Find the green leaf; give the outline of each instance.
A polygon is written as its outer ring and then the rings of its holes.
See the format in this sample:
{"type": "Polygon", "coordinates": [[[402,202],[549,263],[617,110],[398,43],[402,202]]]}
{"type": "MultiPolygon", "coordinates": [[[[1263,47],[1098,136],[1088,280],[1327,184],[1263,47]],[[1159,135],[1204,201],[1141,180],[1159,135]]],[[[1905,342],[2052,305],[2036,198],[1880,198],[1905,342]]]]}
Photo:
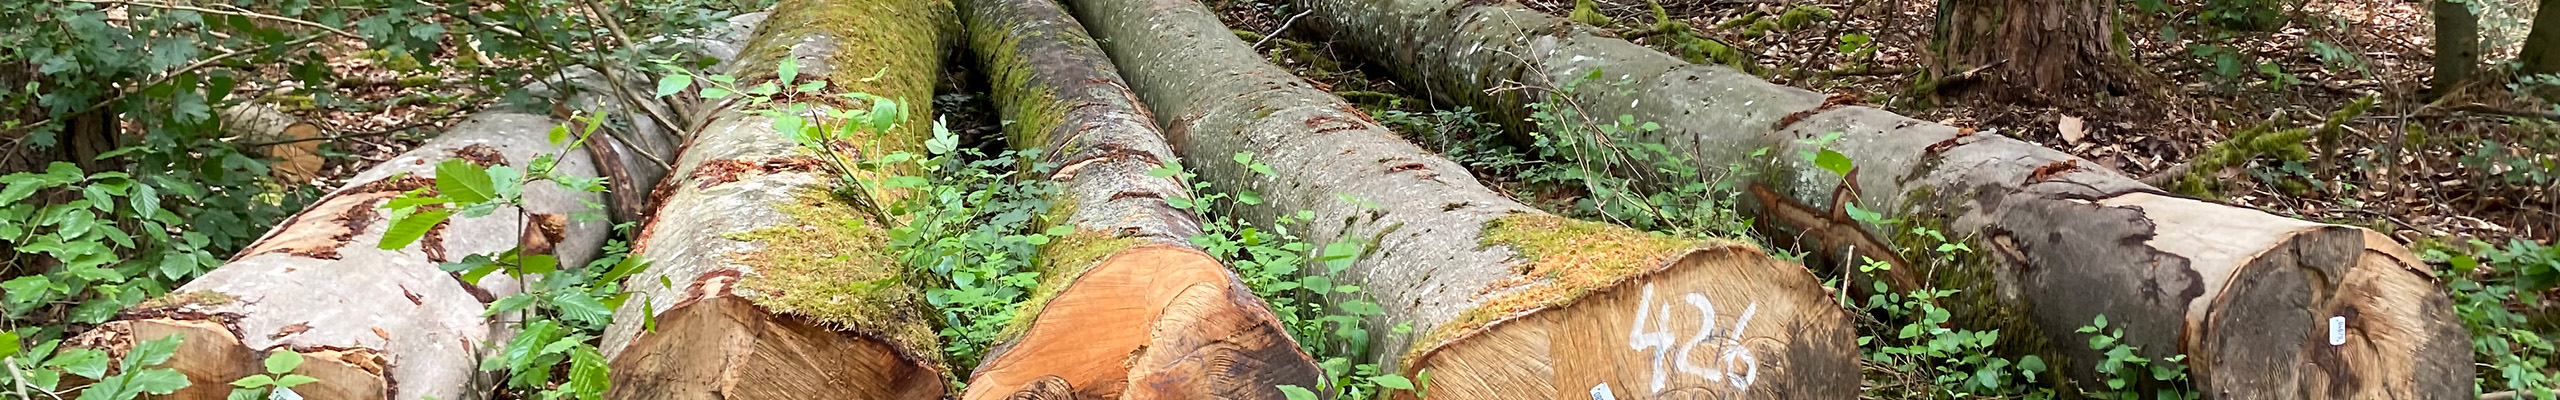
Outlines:
{"type": "Polygon", "coordinates": [[[548,139],[549,143],[556,145],[561,143],[567,139],[569,131],[567,125],[558,125],[551,128],[548,132],[548,139]]]}
{"type": "Polygon", "coordinates": [[[102,351],[94,349],[73,349],[46,361],[45,366],[52,367],[57,367],[72,374],[94,380],[102,378],[109,365],[108,355],[102,351]]]}
{"type": "Polygon", "coordinates": [[[268,394],[265,389],[234,388],[225,398],[227,400],[268,400],[268,394]]]}
{"type": "Polygon", "coordinates": [[[1276,388],[1283,393],[1287,400],[1319,400],[1316,394],[1309,390],[1295,385],[1278,385],[1276,388]]]}
{"type": "Polygon", "coordinates": [[[534,294],[527,293],[521,294],[511,295],[492,302],[485,315],[493,315],[521,310],[531,305],[536,298],[534,294]]]}
{"type": "Polygon", "coordinates": [[[278,387],[288,388],[310,383],[318,382],[319,379],[304,375],[295,374],[291,375],[286,375],[276,379],[274,385],[278,387]]]}
{"type": "Polygon", "coordinates": [[[231,385],[242,388],[256,388],[270,386],[275,384],[274,378],[268,375],[255,374],[233,381],[231,385]]]}
{"type": "Polygon", "coordinates": [[[444,161],[438,164],[436,171],[436,186],[442,197],[448,198],[460,203],[482,203],[494,198],[496,193],[486,168],[466,160],[456,158],[444,161]]]}
{"type": "Polygon", "coordinates": [[[777,77],[780,85],[791,85],[798,75],[799,69],[795,57],[784,57],[780,62],[777,71],[777,77]]]}
{"type": "Polygon", "coordinates": [[[611,313],[611,308],[606,306],[593,297],[585,293],[577,291],[563,291],[553,296],[552,301],[553,305],[559,307],[563,317],[571,319],[593,323],[600,323],[607,322],[611,313]]]}
{"type": "Polygon", "coordinates": [[[171,334],[161,338],[142,342],[135,345],[125,354],[122,367],[128,371],[147,366],[159,365],[173,356],[183,337],[177,334],[171,334]]]}
{"type": "Polygon", "coordinates": [[[1414,390],[1412,382],[1403,376],[1397,375],[1383,375],[1369,378],[1373,382],[1382,387],[1401,390],[1414,390]]]}
{"type": "Polygon", "coordinates": [[[693,84],[694,77],[689,74],[678,73],[665,76],[658,81],[655,93],[656,97],[662,97],[671,95],[681,91],[693,84]]]}
{"type": "Polygon", "coordinates": [[[519,257],[518,269],[521,273],[531,275],[549,274],[558,270],[558,260],[555,256],[544,254],[530,254],[519,257]]]}
{"type": "Polygon", "coordinates": [[[875,98],[873,107],[869,114],[870,119],[869,126],[876,131],[885,131],[895,126],[901,117],[898,103],[885,98],[875,98]]]}
{"type": "Polygon", "coordinates": [[[439,224],[451,216],[451,210],[440,209],[421,212],[396,221],[385,231],[378,248],[385,250],[398,250],[406,247],[425,235],[430,229],[439,224]]]}
{"type": "Polygon", "coordinates": [[[582,344],[570,352],[571,369],[567,386],[580,400],[597,400],[610,388],[609,369],[606,359],[592,346],[582,344]]]}
{"type": "MultiPolygon", "coordinates": [[[[15,355],[22,350],[18,335],[13,332],[0,332],[0,357],[7,357],[15,355]]],[[[9,366],[0,366],[1,369],[9,366]]]]}
{"type": "Polygon", "coordinates": [[[1844,176],[1848,174],[1853,167],[1853,162],[1843,154],[1831,149],[1825,148],[1819,153],[1814,161],[1817,166],[1844,176]]]}
{"type": "Polygon", "coordinates": [[[304,362],[304,357],[296,351],[286,350],[274,351],[263,363],[269,374],[282,374],[292,371],[304,362]]]}
{"type": "Polygon", "coordinates": [[[125,384],[127,390],[158,395],[165,395],[192,384],[184,375],[172,369],[164,368],[153,368],[131,373],[125,384]]]}

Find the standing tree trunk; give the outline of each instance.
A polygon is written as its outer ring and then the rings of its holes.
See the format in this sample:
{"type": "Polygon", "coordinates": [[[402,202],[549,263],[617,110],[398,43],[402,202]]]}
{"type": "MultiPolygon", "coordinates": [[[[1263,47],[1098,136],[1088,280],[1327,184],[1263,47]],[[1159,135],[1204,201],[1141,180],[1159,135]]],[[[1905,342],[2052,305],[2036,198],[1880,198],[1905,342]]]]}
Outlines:
{"type": "Polygon", "coordinates": [[[1896,263],[1882,278],[1901,289],[1958,289],[1963,297],[1946,302],[1960,324],[1982,331],[1999,329],[2008,355],[2042,354],[2081,382],[2098,382],[2094,367],[2103,359],[2076,330],[2102,315],[2124,330],[2124,341],[2154,360],[2182,353],[2199,387],[2215,398],[2451,398],[2469,395],[2471,371],[2469,338],[2426,265],[2388,237],[2360,228],[2300,221],[2242,208],[2175,197],[2067,154],[2010,138],[1906,118],[1882,110],[1841,104],[1816,93],[1777,85],[1719,66],[1696,65],[1511,3],[1419,0],[1298,0],[1314,12],[1308,21],[1397,70],[1393,72],[1449,93],[1472,94],[1518,82],[1548,86],[1595,74],[1606,78],[1579,91],[1499,97],[1454,96],[1453,101],[1486,109],[1520,109],[1530,100],[1572,100],[1592,116],[1622,115],[1664,127],[1630,138],[1697,157],[1691,165],[1712,169],[1736,165],[1762,167],[1744,197],[1743,212],[1758,217],[1767,237],[1809,239],[1813,254],[1847,254],[1896,263]],[[1794,155],[1828,148],[1855,162],[1845,177],[1794,155]],[[1937,263],[1936,239],[1913,231],[1927,227],[1975,250],[1937,263]],[[1850,202],[1902,223],[1870,227],[1845,213],[1850,202]],[[1837,134],[1826,146],[1811,139],[1837,134]]]}
{"type": "Polygon", "coordinates": [[[2524,46],[2518,58],[2522,66],[2519,72],[2523,75],[2534,75],[2560,73],[2560,0],[2545,0],[2540,3],[2532,22],[2532,28],[2525,39],[2524,46]]]}
{"type": "MultiPolygon", "coordinates": [[[[419,147],[356,175],[350,182],[279,225],[226,264],[160,298],[126,309],[117,319],[70,342],[98,348],[124,348],[134,342],[182,334],[186,339],[168,364],[196,383],[168,397],[178,399],[223,399],[231,381],[265,371],[259,362],[270,351],[297,351],[309,360],[292,373],[319,378],[318,382],[292,388],[307,398],[350,399],[481,399],[500,380],[477,367],[512,335],[512,328],[483,316],[488,301],[518,293],[523,288],[512,278],[493,274],[474,285],[438,268],[443,262],[515,248],[523,231],[549,233],[561,265],[582,265],[595,256],[610,227],[601,221],[572,222],[568,215],[585,211],[601,196],[547,185],[524,187],[525,210],[502,208],[484,217],[455,217],[429,231],[420,242],[399,251],[376,248],[389,223],[379,208],[384,201],[409,190],[434,187],[436,164],[455,157],[486,165],[521,165],[539,154],[563,151],[544,139],[557,120],[524,114],[496,113],[478,115],[419,147]]],[[[556,165],[561,175],[595,176],[594,167],[582,150],[569,148],[556,165]]]]}
{"type": "MultiPolygon", "coordinates": [[[[888,252],[887,226],[897,221],[882,221],[829,190],[842,183],[826,166],[830,157],[852,159],[920,149],[932,126],[930,100],[955,16],[949,2],[897,0],[796,0],[779,3],[728,68],[743,87],[776,80],[780,59],[795,57],[802,81],[821,76],[830,83],[809,101],[824,103],[858,91],[892,99],[905,107],[904,120],[894,129],[830,145],[830,155],[804,148],[773,127],[772,118],[742,110],[722,112],[690,139],[658,193],[657,211],[636,240],[634,253],[653,263],[625,283],[640,295],[617,310],[600,346],[611,359],[612,385],[607,397],[617,399],[929,399],[947,396],[947,374],[927,309],[895,255],[888,252]]],[[[877,190],[863,194],[883,205],[902,193],[877,190]]],[[[890,174],[914,174],[911,167],[891,166],[890,174]]]]}
{"type": "Polygon", "coordinates": [[[963,399],[1051,398],[1284,399],[1277,385],[1319,388],[1324,372],[1302,351],[1270,308],[1220,262],[1188,242],[1202,231],[1196,214],[1170,206],[1165,199],[1192,197],[1179,180],[1146,175],[1176,157],[1109,59],[1076,21],[1052,0],[963,0],[962,15],[983,70],[988,72],[1014,148],[1041,151],[1046,162],[1061,166],[1045,178],[1063,182],[1053,213],[1077,231],[1044,245],[1039,288],[972,375],[963,399]],[[1053,393],[1073,396],[1037,397],[1053,393]]]}
{"type": "Polygon", "coordinates": [[[2430,98],[2448,95],[2472,78],[2480,61],[2480,42],[2477,16],[2466,2],[2451,0],[2434,0],[2433,12],[2435,48],[2433,80],[2429,93],[2430,98]]]}
{"type": "Polygon", "coordinates": [[[2001,100],[2035,103],[2082,103],[2101,93],[2118,96],[2140,92],[2138,77],[2145,72],[2133,67],[2127,51],[2116,46],[2119,27],[2116,20],[2118,0],[1942,0],[1932,45],[1937,60],[1931,67],[1932,79],[1947,80],[1979,67],[1985,93],[2001,93],[2001,100]]]}
{"type": "Polygon", "coordinates": [[[1259,192],[1269,205],[1238,210],[1246,218],[1267,224],[1302,210],[1313,215],[1295,228],[1311,243],[1364,243],[1365,254],[1341,271],[1340,281],[1358,284],[1384,311],[1366,318],[1374,346],[1368,360],[1409,377],[1428,370],[1427,392],[1434,398],[1579,398],[1603,391],[1635,399],[1665,394],[1767,398],[1849,398],[1857,391],[1854,332],[1847,313],[1829,300],[1819,283],[1800,266],[1772,259],[1744,243],[1680,239],[1545,214],[1488,189],[1468,175],[1465,168],[1404,141],[1345,102],[1266,62],[1201,5],[1185,0],[1082,0],[1072,4],[1160,120],[1175,151],[1193,160],[1221,160],[1185,166],[1222,187],[1259,192]],[[1225,159],[1247,152],[1272,172],[1266,175],[1225,159]],[[1394,327],[1410,327],[1414,334],[1396,334],[1394,327]]]}

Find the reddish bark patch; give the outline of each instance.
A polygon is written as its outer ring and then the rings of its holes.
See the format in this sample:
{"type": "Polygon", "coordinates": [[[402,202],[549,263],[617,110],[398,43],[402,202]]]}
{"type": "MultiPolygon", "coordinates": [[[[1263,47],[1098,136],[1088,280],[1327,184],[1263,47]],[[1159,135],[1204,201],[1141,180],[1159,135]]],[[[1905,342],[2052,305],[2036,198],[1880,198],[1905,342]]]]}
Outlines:
{"type": "Polygon", "coordinates": [[[2082,169],[2075,160],[2064,160],[2045,165],[2034,169],[2024,183],[2030,184],[2049,180],[2061,174],[2077,171],[2082,169]]]}
{"type": "Polygon", "coordinates": [[[484,167],[508,163],[501,151],[495,147],[484,144],[473,144],[452,151],[454,158],[465,160],[484,167]]]}
{"type": "Polygon", "coordinates": [[[1826,98],[1821,105],[1817,107],[1792,113],[1782,118],[1773,124],[1770,129],[1775,130],[1783,130],[1807,118],[1838,107],[1856,103],[1856,97],[1845,94],[1834,94],[1826,98]]]}
{"type": "MultiPolygon", "coordinates": [[[[696,300],[729,293],[731,289],[743,275],[742,271],[732,268],[723,268],[697,276],[683,296],[678,299],[678,303],[696,300]]],[[[772,296],[781,296],[777,293],[772,296]]]]}
{"type": "Polygon", "coordinates": [[[818,158],[805,156],[789,156],[765,159],[760,161],[753,161],[738,159],[727,159],[710,161],[697,168],[691,176],[698,189],[704,189],[737,181],[750,173],[765,174],[792,172],[817,172],[823,170],[826,163],[818,158]]]}
{"type": "Polygon", "coordinates": [[[1348,130],[1360,129],[1366,126],[1354,120],[1330,114],[1311,117],[1304,122],[1306,127],[1315,129],[1315,133],[1326,134],[1348,130]]]}

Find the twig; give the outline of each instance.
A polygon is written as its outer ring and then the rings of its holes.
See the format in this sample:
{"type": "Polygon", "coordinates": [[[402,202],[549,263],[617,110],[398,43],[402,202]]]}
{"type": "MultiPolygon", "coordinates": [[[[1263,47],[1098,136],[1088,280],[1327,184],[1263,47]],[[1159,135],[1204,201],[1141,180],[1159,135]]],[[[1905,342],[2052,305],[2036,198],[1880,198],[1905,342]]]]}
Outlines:
{"type": "MultiPolygon", "coordinates": [[[[281,46],[298,46],[326,36],[314,35],[286,42],[265,44],[253,47],[226,52],[172,70],[167,74],[148,82],[128,87],[132,90],[124,90],[109,98],[92,104],[76,112],[62,115],[78,115],[100,110],[146,88],[165,83],[180,75],[241,55],[281,46]]],[[[25,125],[8,132],[29,132],[48,125],[59,123],[62,119],[56,116],[25,125]]]]}
{"type": "Polygon", "coordinates": [[[1284,31],[1296,20],[1312,12],[1314,10],[1307,10],[1290,17],[1268,34],[1263,35],[1263,38],[1248,48],[1254,49],[1258,49],[1265,43],[1271,40],[1284,31]]]}
{"type": "Polygon", "coordinates": [[[2512,110],[2493,107],[2487,105],[2474,103],[2453,108],[2453,111],[2520,118],[2528,118],[2555,121],[2560,121],[2560,114],[2525,110],[2512,110]]]}
{"type": "Polygon", "coordinates": [[[105,5],[129,5],[221,15],[239,16],[290,23],[318,29],[346,37],[361,39],[365,37],[341,29],[317,22],[244,10],[220,10],[170,3],[158,3],[124,0],[73,0],[82,3],[105,5]]]}

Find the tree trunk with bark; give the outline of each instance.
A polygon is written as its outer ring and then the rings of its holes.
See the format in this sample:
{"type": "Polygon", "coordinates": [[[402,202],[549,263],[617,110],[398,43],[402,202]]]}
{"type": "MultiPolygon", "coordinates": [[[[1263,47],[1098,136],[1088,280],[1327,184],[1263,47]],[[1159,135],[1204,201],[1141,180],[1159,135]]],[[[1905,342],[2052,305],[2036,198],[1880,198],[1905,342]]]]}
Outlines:
{"type": "Polygon", "coordinates": [[[439,268],[440,263],[515,248],[526,231],[546,235],[562,265],[582,265],[594,257],[611,227],[603,221],[574,221],[566,216],[584,211],[601,196],[546,184],[524,187],[525,209],[502,208],[484,217],[455,217],[429,231],[422,240],[400,251],[376,248],[388,224],[381,204],[405,191],[434,187],[436,164],[456,157],[485,165],[523,166],[538,154],[563,152],[556,170],[563,175],[595,176],[594,166],[580,149],[561,149],[544,134],[561,121],[533,115],[492,113],[476,116],[419,147],[368,170],[284,222],[222,266],[160,298],[126,309],[114,320],[71,341],[78,345],[115,349],[177,333],[186,339],[168,364],[196,383],[168,397],[180,399],[223,399],[229,392],[228,382],[265,371],[260,362],[271,351],[299,351],[308,360],[292,373],[316,377],[320,381],[292,388],[307,398],[354,399],[480,399],[501,380],[477,367],[512,335],[512,327],[483,316],[488,301],[518,293],[522,285],[507,276],[493,275],[473,284],[439,268]]]}
{"type": "MultiPolygon", "coordinates": [[[[899,127],[832,144],[826,155],[803,147],[773,127],[771,117],[736,108],[716,114],[686,145],[668,179],[657,189],[657,209],[635,242],[634,252],[653,263],[625,284],[640,294],[617,310],[600,346],[612,360],[610,399],[793,398],[870,399],[928,399],[946,396],[948,377],[926,306],[894,254],[887,253],[889,222],[835,193],[839,177],[826,166],[834,156],[854,160],[901,151],[920,152],[932,126],[930,101],[955,17],[949,2],[889,0],[798,0],[779,3],[728,68],[744,87],[775,80],[783,56],[797,59],[799,82],[823,77],[830,85],[807,101],[831,104],[842,93],[861,92],[889,98],[905,107],[899,127]]],[[[873,187],[866,195],[881,205],[902,194],[873,187]]],[[[913,175],[912,168],[893,167],[884,173],[913,175]]]]}
{"type": "Polygon", "coordinates": [[[2448,95],[2472,78],[2480,62],[2480,44],[2478,18],[2467,3],[2453,0],[2434,0],[2432,16],[2434,27],[2434,55],[2432,83],[2429,93],[2430,98],[2448,95]]]}
{"type": "Polygon", "coordinates": [[[1696,65],[1509,2],[1299,0],[1313,12],[1308,21],[1415,80],[1458,95],[1445,99],[1485,109],[1520,109],[1532,101],[1570,98],[1590,115],[1623,115],[1664,127],[1632,138],[1696,156],[1693,165],[1711,170],[1737,164],[1759,169],[1743,198],[1743,211],[1761,221],[1767,237],[1805,239],[1814,255],[1848,254],[1896,263],[1882,278],[1905,291],[1920,286],[1961,290],[1961,297],[1945,302],[1963,325],[1978,330],[2000,329],[2009,355],[2041,354],[2082,382],[2095,382],[2094,366],[2103,359],[2076,330],[2103,314],[2147,358],[2185,354],[2198,388],[2215,398],[2448,398],[2469,395],[2470,341],[2426,265],[2388,237],[2360,228],[2300,221],[2242,208],[2175,197],[2085,160],[2015,139],[1916,120],[1764,81],[1723,67],[1696,65]],[[1595,73],[1605,78],[1578,91],[1498,97],[1471,96],[1509,81],[1547,87],[1595,73]],[[1856,164],[1845,178],[1795,154],[1823,149],[1811,139],[1839,134],[1828,146],[1856,164]],[[1941,263],[1921,226],[1975,249],[1941,263]],[[1902,223],[1872,227],[1848,217],[1845,206],[1852,202],[1902,223]]]}
{"type": "Polygon", "coordinates": [[[1161,123],[1177,153],[1203,162],[1185,166],[1221,187],[1258,192],[1269,205],[1238,210],[1242,216],[1266,224],[1304,209],[1314,216],[1292,229],[1311,243],[1359,243],[1368,249],[1336,279],[1361,286],[1385,310],[1365,320],[1373,335],[1371,361],[1406,376],[1429,370],[1427,393],[1436,398],[1566,398],[1607,390],[1613,396],[1641,397],[1672,393],[1769,398],[1848,398],[1856,393],[1858,373],[1850,315],[1829,300],[1819,283],[1799,265],[1772,259],[1747,244],[1674,238],[1545,214],[1485,188],[1458,165],[1406,142],[1338,98],[1268,63],[1197,2],[1177,0],[1085,0],[1072,3],[1161,123]],[[1227,159],[1247,152],[1273,172],[1265,176],[1227,159]],[[1398,325],[1412,328],[1412,334],[1393,333],[1398,325]]]}
{"type": "Polygon", "coordinates": [[[2115,97],[2142,92],[2139,77],[2148,72],[2134,68],[2128,50],[2118,48],[2117,0],[1942,0],[1932,45],[1936,59],[1930,70],[1940,90],[1956,90],[1948,80],[1965,79],[1965,72],[1981,68],[1973,77],[1986,83],[1980,93],[1998,93],[2004,101],[2027,101],[2037,103],[2083,103],[2102,93],[2115,97]]]}
{"type": "Polygon", "coordinates": [[[2540,2],[2532,22],[2532,28],[2525,39],[2523,48],[2518,57],[2521,67],[2519,71],[2521,75],[2534,75],[2560,73],[2560,1],[2546,0],[2540,2]]]}
{"type": "Polygon", "coordinates": [[[964,399],[1053,398],[1063,399],[1174,398],[1285,399],[1277,385],[1319,388],[1324,373],[1290,336],[1271,308],[1220,262],[1188,242],[1202,231],[1197,214],[1170,206],[1166,199],[1192,197],[1179,180],[1146,175],[1177,157],[1108,57],[1065,10],[1050,0],[964,0],[962,16],[983,72],[987,72],[1013,148],[1040,151],[1044,161],[1060,166],[1044,178],[1062,182],[1053,213],[1077,231],[1045,245],[1040,288],[971,376],[964,399]]]}

